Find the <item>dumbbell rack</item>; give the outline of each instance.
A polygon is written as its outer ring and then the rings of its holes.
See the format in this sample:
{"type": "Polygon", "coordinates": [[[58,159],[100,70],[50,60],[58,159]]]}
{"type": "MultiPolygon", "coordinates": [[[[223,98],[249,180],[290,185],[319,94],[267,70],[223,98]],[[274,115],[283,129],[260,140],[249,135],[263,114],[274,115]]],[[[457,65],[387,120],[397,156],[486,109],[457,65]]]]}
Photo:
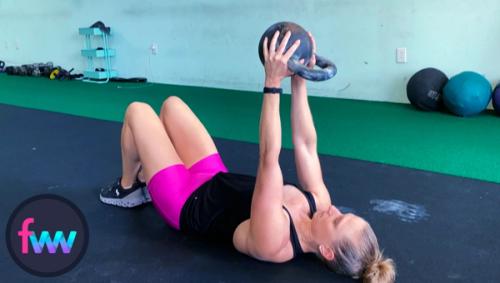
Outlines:
{"type": "Polygon", "coordinates": [[[109,79],[118,76],[118,72],[111,69],[111,57],[115,57],[117,50],[109,48],[109,35],[102,31],[98,28],[79,28],[79,34],[85,36],[85,49],[81,49],[81,55],[87,58],[87,68],[84,72],[84,76],[83,81],[87,82],[98,83],[105,83],[109,82],[109,79]],[[94,58],[105,59],[105,66],[104,70],[99,70],[94,68],[94,58]],[[92,37],[101,37],[104,46],[100,48],[92,48],[92,37]]]}

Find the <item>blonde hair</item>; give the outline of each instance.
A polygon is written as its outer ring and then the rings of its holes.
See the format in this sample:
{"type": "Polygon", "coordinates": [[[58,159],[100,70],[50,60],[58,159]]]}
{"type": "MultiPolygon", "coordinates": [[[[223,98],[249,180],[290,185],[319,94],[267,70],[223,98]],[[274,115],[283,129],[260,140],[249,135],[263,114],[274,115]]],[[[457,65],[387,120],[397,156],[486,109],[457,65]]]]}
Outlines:
{"type": "Polygon", "coordinates": [[[358,233],[359,241],[355,241],[351,238],[345,237],[337,242],[334,247],[334,259],[330,261],[322,259],[330,269],[338,273],[350,276],[356,279],[363,278],[363,283],[390,283],[395,281],[395,265],[392,259],[384,258],[383,253],[380,251],[377,239],[371,227],[367,223],[358,233]]]}

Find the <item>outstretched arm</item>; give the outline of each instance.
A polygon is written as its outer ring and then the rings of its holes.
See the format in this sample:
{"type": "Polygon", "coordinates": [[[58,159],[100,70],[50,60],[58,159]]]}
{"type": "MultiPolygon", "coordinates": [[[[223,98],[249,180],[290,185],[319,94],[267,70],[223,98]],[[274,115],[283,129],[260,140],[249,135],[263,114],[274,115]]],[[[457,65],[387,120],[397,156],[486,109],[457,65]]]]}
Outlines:
{"type": "MultiPolygon", "coordinates": [[[[331,205],[331,199],[323,180],[320,162],[317,152],[317,135],[314,124],[308,101],[306,80],[296,75],[292,76],[292,105],[291,113],[292,135],[296,168],[300,184],[304,189],[314,194],[320,206],[327,206],[331,205]]],[[[313,55],[316,50],[314,39],[310,33],[309,35],[313,43],[313,55]]],[[[310,63],[310,67],[314,66],[315,62],[315,54],[310,63]]]]}
{"type": "MultiPolygon", "coordinates": [[[[284,244],[282,235],[286,232],[286,218],[281,208],[283,201],[283,178],[279,163],[279,156],[281,148],[281,122],[279,112],[279,105],[280,99],[279,94],[264,93],[259,130],[259,161],[256,184],[252,200],[250,221],[241,224],[236,230],[233,241],[237,250],[262,260],[277,261],[278,254],[284,244]]],[[[286,34],[279,47],[275,48],[279,33],[275,33],[271,42],[270,46],[267,50],[268,39],[264,40],[264,50],[266,78],[265,87],[279,88],[283,78],[291,75],[287,65],[288,60],[301,42],[295,42],[285,54],[285,48],[291,33],[286,34]]]]}

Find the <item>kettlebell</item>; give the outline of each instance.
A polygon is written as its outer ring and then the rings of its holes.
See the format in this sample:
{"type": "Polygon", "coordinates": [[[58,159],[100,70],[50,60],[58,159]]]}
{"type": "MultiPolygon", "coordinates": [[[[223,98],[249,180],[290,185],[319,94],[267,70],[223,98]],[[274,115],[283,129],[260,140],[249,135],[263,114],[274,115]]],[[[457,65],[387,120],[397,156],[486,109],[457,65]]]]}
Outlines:
{"type": "Polygon", "coordinates": [[[287,31],[291,31],[291,36],[286,46],[285,51],[297,40],[300,40],[300,45],[288,61],[288,67],[290,71],[308,80],[315,81],[324,81],[330,79],[336,75],[337,71],[335,64],[331,61],[323,57],[316,54],[316,66],[320,67],[321,69],[308,68],[307,66],[313,54],[312,46],[312,42],[307,33],[307,31],[297,24],[292,22],[279,22],[270,26],[263,34],[260,40],[258,50],[260,59],[263,65],[264,63],[264,57],[262,49],[264,38],[267,37],[269,45],[275,32],[279,30],[280,32],[277,43],[278,47],[287,31]],[[304,64],[299,63],[300,59],[304,59],[304,64]]]}

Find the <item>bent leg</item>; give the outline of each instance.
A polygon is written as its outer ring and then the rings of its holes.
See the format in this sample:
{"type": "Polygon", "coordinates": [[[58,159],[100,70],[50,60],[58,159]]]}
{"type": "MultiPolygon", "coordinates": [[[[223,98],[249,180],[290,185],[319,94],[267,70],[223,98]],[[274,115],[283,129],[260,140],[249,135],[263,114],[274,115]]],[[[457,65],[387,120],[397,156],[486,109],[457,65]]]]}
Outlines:
{"type": "Polygon", "coordinates": [[[187,105],[178,97],[174,96],[170,96],[163,103],[160,115],[161,120],[179,156],[188,169],[197,162],[205,158],[218,152],[213,140],[202,123],[187,105]]]}
{"type": "Polygon", "coordinates": [[[180,215],[182,207],[189,195],[184,188],[189,184],[192,179],[190,173],[186,168],[177,154],[175,149],[161,121],[154,111],[149,105],[142,103],[133,103],[127,108],[122,135],[122,151],[123,167],[122,186],[128,185],[125,182],[132,184],[135,180],[136,175],[141,165],[146,180],[148,184],[148,188],[153,204],[161,216],[171,227],[179,229],[180,215]]]}
{"type": "Polygon", "coordinates": [[[149,182],[155,173],[171,165],[183,163],[176,151],[172,143],[159,118],[151,107],[145,103],[133,102],[127,109],[121,137],[122,153],[122,167],[123,171],[122,178],[122,185],[125,187],[130,186],[135,180],[139,168],[142,164],[146,181],[149,182]]]}

